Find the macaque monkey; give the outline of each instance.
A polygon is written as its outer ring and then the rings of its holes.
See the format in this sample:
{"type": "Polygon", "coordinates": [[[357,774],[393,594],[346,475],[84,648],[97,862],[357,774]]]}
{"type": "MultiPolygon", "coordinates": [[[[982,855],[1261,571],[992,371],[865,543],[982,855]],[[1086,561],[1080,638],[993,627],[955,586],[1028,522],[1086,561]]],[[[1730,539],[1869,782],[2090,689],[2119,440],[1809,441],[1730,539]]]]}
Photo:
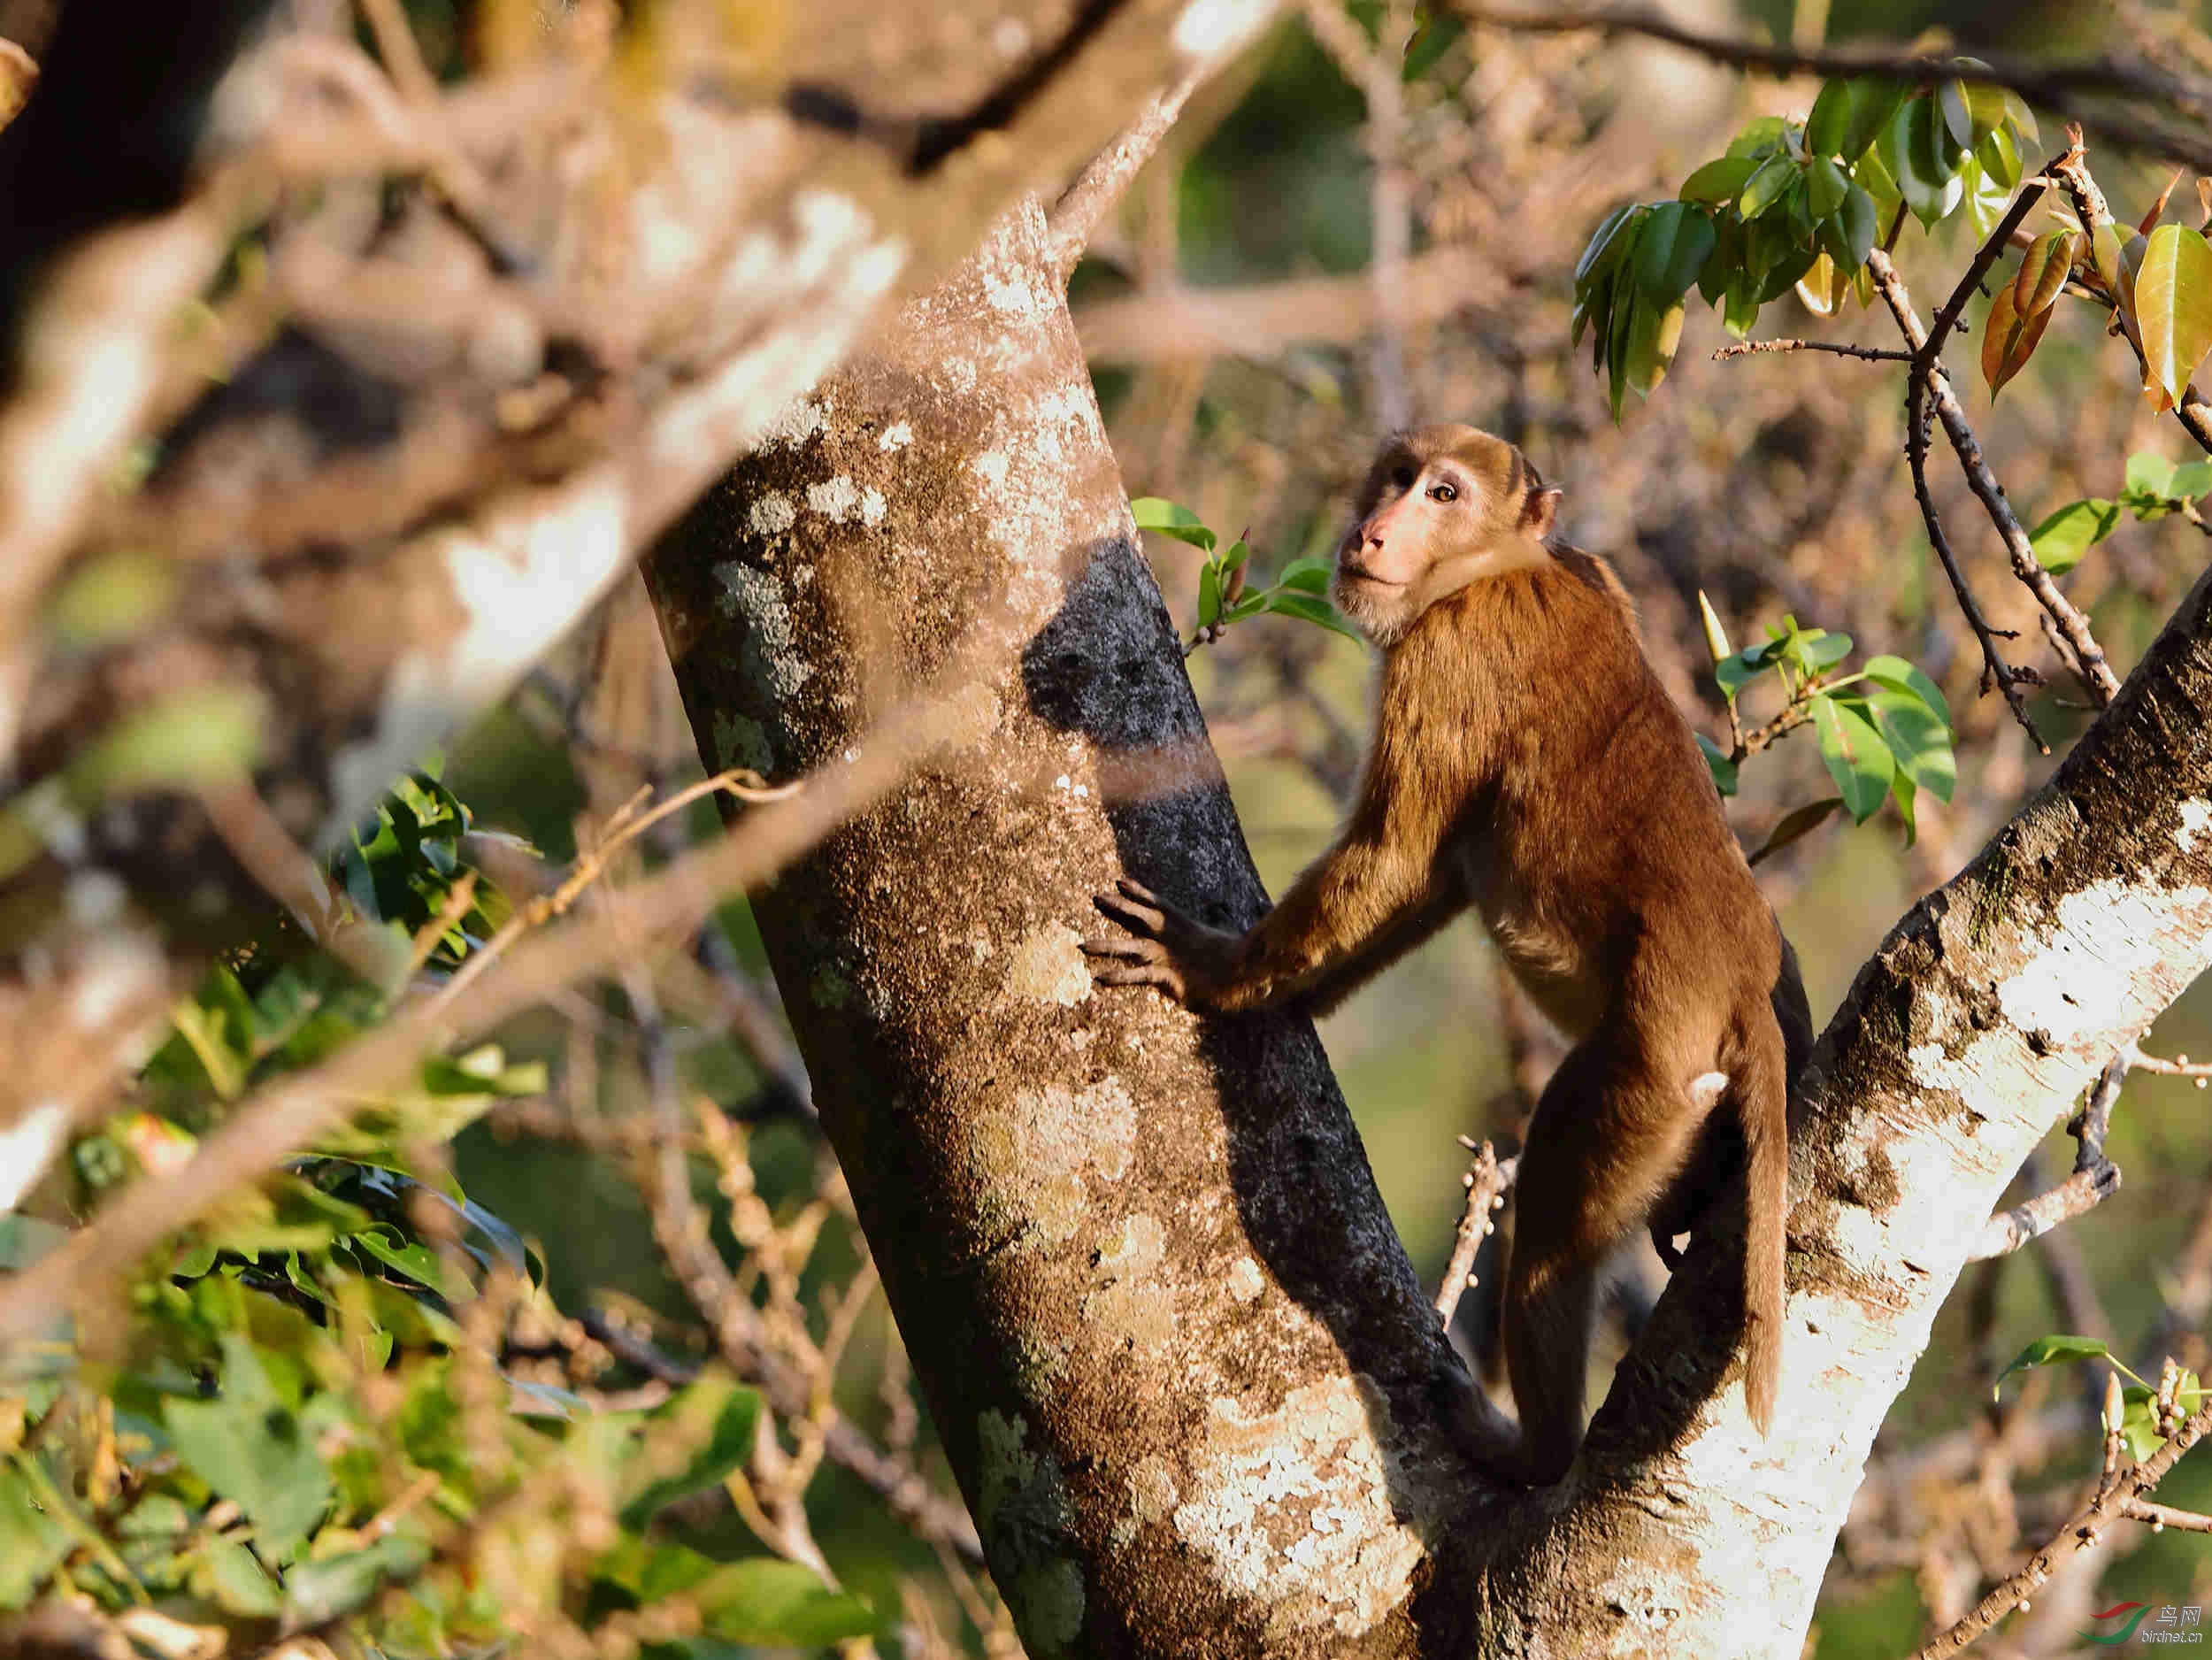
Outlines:
{"type": "Polygon", "coordinates": [[[1085,941],[1102,984],[1148,984],[1197,1009],[1235,1011],[1295,1000],[1320,1013],[1467,907],[1477,909],[1522,986],[1574,1043],[1537,1104],[1519,1168],[1515,1238],[1502,1305],[1503,1347],[1521,1424],[1518,1441],[1484,1456],[1521,1479],[1550,1484],[1565,1473],[1582,1439],[1584,1396],[1599,1274],[1612,1248],[1647,1226],[1664,1257],[1747,1165],[1748,1199],[1744,1289],[1748,1411],[1763,1433],[1772,1424],[1782,1337],[1788,1093],[1812,1041],[1798,965],[1733,837],[1693,733],[1646,663],[1628,598],[1608,565],[1555,537],[1559,499],[1513,445],[1466,427],[1442,424],[1397,434],[1379,453],[1338,553],[1332,592],[1340,608],[1383,652],[1379,710],[1357,802],[1342,837],[1243,935],[1202,924],[1131,880],[1097,902],[1130,935],[1085,941]]]}

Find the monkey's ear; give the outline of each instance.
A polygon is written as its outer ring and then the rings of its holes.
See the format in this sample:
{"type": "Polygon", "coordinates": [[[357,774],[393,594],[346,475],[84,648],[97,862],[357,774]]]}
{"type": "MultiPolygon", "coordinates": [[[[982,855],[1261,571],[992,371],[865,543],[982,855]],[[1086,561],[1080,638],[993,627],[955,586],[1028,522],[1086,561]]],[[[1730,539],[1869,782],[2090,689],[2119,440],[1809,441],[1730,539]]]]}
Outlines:
{"type": "Polygon", "coordinates": [[[1563,493],[1557,488],[1532,489],[1524,500],[1518,527],[1525,534],[1540,541],[1548,538],[1554,529],[1563,493]]]}

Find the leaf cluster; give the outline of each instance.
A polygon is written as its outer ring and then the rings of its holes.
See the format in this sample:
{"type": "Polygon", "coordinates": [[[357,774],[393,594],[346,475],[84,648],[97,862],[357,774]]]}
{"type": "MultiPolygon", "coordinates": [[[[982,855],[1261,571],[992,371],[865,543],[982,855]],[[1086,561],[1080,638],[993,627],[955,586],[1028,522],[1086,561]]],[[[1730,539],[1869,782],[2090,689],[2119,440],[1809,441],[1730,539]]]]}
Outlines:
{"type": "Polygon", "coordinates": [[[1617,421],[1626,389],[1647,396],[1663,379],[1678,343],[1686,299],[1694,287],[1737,338],[1747,336],[1763,306],[1793,289],[1817,315],[1831,315],[1847,296],[1871,303],[1867,254],[1907,211],[1931,227],[1962,207],[1980,234],[1993,227],[2022,175],[2021,146],[2036,136],[2034,117],[2016,94],[1955,79],[1917,88],[1886,80],[1855,78],[1827,81],[1803,122],[1767,116],[1747,125],[1721,156],[1692,172],[1673,202],[1624,204],[1599,225],[1573,273],[1573,342],[1591,334],[1593,366],[1607,376],[1612,412],[1617,421]]]}
{"type": "Polygon", "coordinates": [[[1192,646],[1208,642],[1229,624],[1263,612],[1293,617],[1356,639],[1362,637],[1327,598],[1333,567],[1328,560],[1308,557],[1289,561],[1271,586],[1253,590],[1247,586],[1252,551],[1241,537],[1222,549],[1217,536],[1190,508],[1162,498],[1142,497],[1130,503],[1138,526],[1198,548],[1207,556],[1201,569],[1197,616],[1192,646]]]}

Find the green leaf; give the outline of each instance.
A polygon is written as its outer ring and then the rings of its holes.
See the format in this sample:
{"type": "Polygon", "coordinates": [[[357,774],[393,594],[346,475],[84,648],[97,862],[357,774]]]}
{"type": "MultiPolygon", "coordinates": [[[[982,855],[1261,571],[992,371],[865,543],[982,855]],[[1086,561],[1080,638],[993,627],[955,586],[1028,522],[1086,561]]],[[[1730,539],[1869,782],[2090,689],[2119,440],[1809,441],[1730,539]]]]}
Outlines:
{"type": "Polygon", "coordinates": [[[1684,306],[1678,300],[1663,310],[1640,302],[1635,308],[1624,363],[1626,382],[1641,396],[1647,396],[1663,379],[1676,351],[1684,319],[1684,306]]]}
{"type": "Polygon", "coordinates": [[[1956,176],[1956,163],[1947,149],[1945,120],[1933,99],[1916,96],[1901,105],[1883,135],[1883,158],[1908,206],[1924,226],[1932,226],[1947,215],[1960,202],[1964,188],[1956,176]]]}
{"type": "Polygon", "coordinates": [[[1324,598],[1302,592],[1278,588],[1266,594],[1266,610],[1271,612],[1295,617],[1330,629],[1356,640],[1363,640],[1363,636],[1324,598]]]}
{"type": "Polygon", "coordinates": [[[1655,305],[1664,308],[1680,299],[1694,286],[1717,242],[1710,216],[1699,208],[1677,201],[1655,206],[1638,235],[1635,252],[1636,274],[1642,294],[1655,305]]]}
{"type": "Polygon", "coordinates": [[[1959,80],[1948,80],[1938,85],[1934,100],[1943,120],[1943,133],[1959,153],[1970,149],[1976,139],[1973,114],[1969,104],[1966,85],[1959,80]]]}
{"type": "Polygon", "coordinates": [[[1717,207],[1735,201],[1761,164],[1749,157],[1724,157],[1700,166],[1686,178],[1678,192],[1680,201],[1717,207]]]}
{"type": "Polygon", "coordinates": [[[1816,158],[1837,155],[1843,150],[1855,98],[1855,81],[1832,79],[1824,83],[1808,114],[1805,129],[1806,148],[1816,158]]]}
{"type": "Polygon", "coordinates": [[[1786,652],[1808,676],[1824,672],[1841,661],[1853,649],[1854,640],[1847,634],[1818,629],[1796,631],[1786,642],[1786,652]]]}
{"type": "Polygon", "coordinates": [[[2000,127],[1987,134],[1976,147],[1975,154],[1989,180],[2008,191],[2016,188],[2023,175],[2024,169],[2016,143],[2008,130],[2000,127]]]}
{"type": "Polygon", "coordinates": [[[1855,711],[1828,695],[1816,695],[1810,702],[1822,757],[1855,822],[1865,822],[1888,795],[1895,768],[1893,757],[1878,731],[1855,711]]]}
{"type": "Polygon", "coordinates": [[[1601,222],[1578,260],[1573,274],[1573,282],[1578,291],[1589,281],[1608,268],[1625,252],[1630,243],[1622,238],[1623,231],[1631,228],[1646,211],[1641,204],[1631,203],[1611,211],[1601,222]]]}
{"type": "Polygon", "coordinates": [[[2016,1372],[2079,1359],[2105,1359],[2125,1376],[2136,1376],[2115,1358],[2107,1344],[2091,1337],[2053,1333],[2031,1342],[1998,1376],[1993,1387],[1993,1400],[2005,1379],[2016,1372]]]}
{"type": "Polygon", "coordinates": [[[2128,458],[2122,503],[2131,510],[2139,519],[2148,520],[2165,516],[2170,500],[2175,465],[2166,458],[2153,452],[2136,452],[2128,458]]]}
{"type": "Polygon", "coordinates": [[[1747,124],[1731,142],[1725,152],[1730,158],[1757,157],[1778,151],[1783,142],[1786,124],[1779,116],[1760,117],[1747,124]]]}
{"type": "Polygon", "coordinates": [[[1763,645],[1747,649],[1722,660],[1715,665],[1715,678],[1725,697],[1732,703],[1744,685],[1772,667],[1779,655],[1776,642],[1770,642],[1763,645]]]}
{"type": "Polygon", "coordinates": [[[1199,585],[1196,622],[1198,628],[1203,629],[1214,624],[1219,617],[1221,606],[1221,574],[1217,563],[1210,559],[1202,567],[1199,585]]]}
{"type": "Polygon", "coordinates": [[[1275,586],[1321,596],[1326,596],[1333,570],[1333,561],[1309,556],[1294,560],[1285,567],[1275,586]]]}
{"type": "Polygon", "coordinates": [[[1893,777],[1891,795],[1905,830],[1904,847],[1909,849],[1916,842],[1916,788],[1909,775],[1901,770],[1893,777]]]}
{"type": "Polygon", "coordinates": [[[1140,529],[1148,530],[1200,548],[1210,553],[1217,545],[1217,536],[1188,507],[1160,498],[1146,497],[1131,501],[1132,514],[1140,529]]]}
{"type": "Polygon", "coordinates": [[[1848,120],[1843,136],[1833,152],[1847,162],[1855,162],[1864,155],[1890,121],[1910,91],[1909,87],[1900,82],[1860,77],[1849,82],[1852,89],[1848,120]]]}
{"type": "Polygon", "coordinates": [[[61,1518],[47,1511],[37,1500],[35,1488],[14,1463],[23,1454],[0,1457],[0,1610],[25,1608],[69,1553],[73,1541],[70,1531],[61,1518]]]}
{"type": "Polygon", "coordinates": [[[1821,226],[1822,244],[1840,272],[1852,274],[1863,265],[1877,240],[1878,227],[1876,207],[1871,195],[1855,184],[1849,185],[1839,208],[1821,226]]]}
{"type": "Polygon", "coordinates": [[[651,1414],[652,1419],[664,1424],[672,1419],[689,1428],[676,1442],[691,1449],[682,1467],[650,1480],[624,1503],[619,1518],[624,1527],[641,1532],[661,1508],[684,1495],[718,1485],[751,1456],[762,1401],[760,1393],[715,1375],[697,1379],[651,1414]]]}
{"type": "Polygon", "coordinates": [[[1868,679],[1889,689],[1913,693],[1949,727],[1951,717],[1947,700],[1939,688],[1920,669],[1903,658],[1883,653],[1869,659],[1861,671],[1868,679]]]}
{"type": "Polygon", "coordinates": [[[385,1575],[403,1578],[419,1572],[429,1557],[426,1544],[406,1534],[392,1534],[365,1549],[317,1561],[302,1561],[292,1565],[285,1574],[285,1618],[288,1628],[325,1624],[368,1601],[385,1575]]]}
{"type": "Polygon", "coordinates": [[[1944,719],[1929,707],[1915,691],[1884,691],[1865,698],[1875,726],[1893,757],[1896,772],[1947,803],[1952,799],[1957,777],[1950,729],[1944,719]]]}
{"type": "Polygon", "coordinates": [[[1452,13],[1432,13],[1424,19],[1408,45],[1402,68],[1402,80],[1410,82],[1436,64],[1465,33],[1466,20],[1452,13]]]}
{"type": "Polygon", "coordinates": [[[193,1590],[217,1603],[228,1612],[250,1618],[274,1618],[284,1606],[284,1589],[262,1568],[247,1547],[219,1534],[206,1540],[198,1549],[200,1564],[189,1579],[193,1590]]]}
{"type": "Polygon", "coordinates": [[[1841,205],[1852,186],[1843,171],[1832,161],[1822,157],[1812,163],[1808,172],[1808,204],[1815,219],[1825,219],[1841,205]]]}
{"type": "Polygon", "coordinates": [[[2187,226],[2162,225],[2150,233],[2133,294],[2146,362],[2147,380],[2176,403],[2212,344],[2212,247],[2201,234],[2187,226]]]}
{"type": "Polygon", "coordinates": [[[2167,483],[2167,490],[2171,500],[2193,499],[2212,492],[2212,460],[2185,464],[2175,468],[2167,483]]]}
{"type": "Polygon", "coordinates": [[[1728,752],[1702,733],[1696,733],[1696,740],[1705,757],[1717,792],[1724,798],[1732,796],[1737,793],[1739,782],[1739,765],[1728,752]]]}
{"type": "Polygon", "coordinates": [[[1769,158],[1747,181],[1738,200],[1738,211],[1747,220],[1758,219],[1783,199],[1792,185],[1803,176],[1796,164],[1784,155],[1769,158]]]}
{"type": "Polygon", "coordinates": [[[701,1609],[704,1627],[710,1633],[734,1642],[785,1647],[818,1647],[871,1633],[878,1625],[875,1612],[866,1602],[850,1593],[829,1591],[811,1570],[795,1563],[767,1558],[754,1558],[724,1565],[691,1588],[691,1595],[701,1609]]]}
{"type": "Polygon", "coordinates": [[[2030,532],[2031,546],[2045,570],[2056,576],[2071,570],[2092,546],[2109,534],[2118,522],[2121,506],[2116,502],[2092,498],[2073,502],[2050,514],[2030,532]]]}
{"type": "Polygon", "coordinates": [[[201,1403],[173,1397],[163,1401],[163,1418],[179,1457],[216,1493],[234,1502],[255,1526],[257,1541],[265,1559],[281,1561],[296,1550],[328,1506],[333,1490],[329,1474],[297,1416],[280,1400],[252,1343],[239,1333],[224,1333],[221,1397],[201,1403]]]}
{"type": "Polygon", "coordinates": [[[1747,863],[1755,866],[1815,830],[1844,804],[1841,797],[1827,797],[1793,811],[1779,820],[1762,845],[1747,857],[1747,863]]]}
{"type": "Polygon", "coordinates": [[[421,1243],[402,1240],[395,1228],[368,1229],[351,1236],[348,1241],[410,1281],[433,1290],[451,1303],[470,1295],[470,1287],[450,1285],[434,1252],[421,1243]]]}

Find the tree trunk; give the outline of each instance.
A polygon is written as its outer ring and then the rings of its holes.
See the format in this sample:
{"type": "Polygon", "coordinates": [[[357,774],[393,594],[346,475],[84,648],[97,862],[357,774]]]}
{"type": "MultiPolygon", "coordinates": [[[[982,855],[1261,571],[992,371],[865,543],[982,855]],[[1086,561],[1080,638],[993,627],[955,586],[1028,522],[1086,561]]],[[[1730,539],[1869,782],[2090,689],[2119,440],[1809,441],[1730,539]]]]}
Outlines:
{"type": "Polygon", "coordinates": [[[1034,204],[812,396],[655,550],[648,575],[704,760],[789,778],[856,743],[905,688],[966,661],[956,642],[1006,638],[961,689],[962,741],[757,898],[762,930],[889,1295],[996,1575],[1033,1655],[1795,1656],[1865,1453],[1999,1192],[2086,1080],[2204,967],[2212,934],[2212,579],[2198,586],[2125,690],[2046,790],[1955,881],[1914,909],[1865,970],[1823,1041],[1798,1107],[1783,1408],[1770,1441],[1751,1430],[1733,1375],[1740,1236],[1701,1240],[1626,1361],[1569,1481],[1537,1495],[1502,1495],[1452,1450],[1468,1387],[1397,1242],[1310,1026],[1286,1013],[1202,1021],[1148,993],[1094,990],[1077,946],[1094,894],[1125,870],[1217,924],[1244,926],[1263,905],[1161,603],[1138,549],[1034,204]]]}

